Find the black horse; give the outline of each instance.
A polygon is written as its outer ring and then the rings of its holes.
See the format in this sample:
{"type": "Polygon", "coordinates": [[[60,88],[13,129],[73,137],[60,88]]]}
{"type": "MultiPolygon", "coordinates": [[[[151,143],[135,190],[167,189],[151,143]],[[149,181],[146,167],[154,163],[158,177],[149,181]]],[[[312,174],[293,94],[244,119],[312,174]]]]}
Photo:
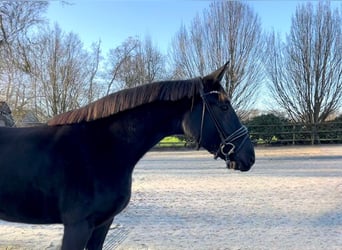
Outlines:
{"type": "Polygon", "coordinates": [[[50,120],[46,126],[31,128],[0,128],[0,218],[7,221],[38,224],[64,223],[64,234],[62,242],[62,249],[76,250],[87,249],[102,249],[107,232],[115,216],[123,210],[130,200],[133,167],[145,153],[165,136],[183,133],[194,138],[205,149],[226,161],[228,167],[247,172],[254,163],[254,149],[245,127],[241,125],[220,83],[227,67],[227,64],[210,75],[197,79],[153,83],[121,91],[107,96],[82,108],[59,115],[50,120]]]}

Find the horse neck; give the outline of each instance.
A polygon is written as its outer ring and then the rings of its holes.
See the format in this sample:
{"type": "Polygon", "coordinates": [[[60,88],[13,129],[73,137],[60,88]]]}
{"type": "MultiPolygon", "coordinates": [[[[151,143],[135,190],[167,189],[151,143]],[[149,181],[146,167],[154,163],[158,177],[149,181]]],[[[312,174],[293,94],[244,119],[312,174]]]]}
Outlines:
{"type": "Polygon", "coordinates": [[[149,104],[146,104],[113,116],[108,119],[110,131],[110,135],[113,139],[114,146],[118,154],[129,155],[130,160],[135,164],[143,155],[157,143],[166,136],[183,133],[181,124],[185,112],[190,109],[192,103],[188,100],[180,100],[182,101],[169,102],[161,101],[149,104]]]}

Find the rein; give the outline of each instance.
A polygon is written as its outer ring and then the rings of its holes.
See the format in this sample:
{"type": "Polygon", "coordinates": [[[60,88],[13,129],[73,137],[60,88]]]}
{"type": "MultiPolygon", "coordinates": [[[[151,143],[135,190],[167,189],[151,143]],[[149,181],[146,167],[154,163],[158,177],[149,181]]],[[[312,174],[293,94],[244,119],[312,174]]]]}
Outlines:
{"type": "Polygon", "coordinates": [[[216,160],[220,153],[225,157],[226,163],[233,154],[239,151],[245,142],[248,137],[248,131],[246,127],[242,126],[231,134],[227,136],[217,118],[214,114],[206,98],[206,96],[213,94],[222,94],[218,91],[211,91],[206,93],[205,94],[201,88],[200,93],[203,103],[201,123],[200,131],[200,135],[198,141],[198,149],[201,144],[204,121],[206,110],[208,111],[210,117],[214,123],[217,130],[219,134],[221,141],[220,145],[214,157],[216,160]],[[245,138],[243,140],[237,148],[233,142],[243,137],[245,138]]]}

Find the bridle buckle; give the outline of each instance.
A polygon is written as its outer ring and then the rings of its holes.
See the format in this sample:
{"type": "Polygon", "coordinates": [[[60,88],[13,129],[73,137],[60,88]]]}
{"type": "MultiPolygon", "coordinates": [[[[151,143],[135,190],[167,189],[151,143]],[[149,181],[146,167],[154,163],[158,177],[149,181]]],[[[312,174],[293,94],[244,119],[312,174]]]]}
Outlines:
{"type": "Polygon", "coordinates": [[[222,155],[227,156],[228,156],[234,153],[235,147],[236,146],[232,143],[230,142],[226,142],[228,143],[221,144],[221,150],[220,148],[222,155]],[[226,149],[227,146],[231,146],[230,150],[229,148],[226,149]]]}

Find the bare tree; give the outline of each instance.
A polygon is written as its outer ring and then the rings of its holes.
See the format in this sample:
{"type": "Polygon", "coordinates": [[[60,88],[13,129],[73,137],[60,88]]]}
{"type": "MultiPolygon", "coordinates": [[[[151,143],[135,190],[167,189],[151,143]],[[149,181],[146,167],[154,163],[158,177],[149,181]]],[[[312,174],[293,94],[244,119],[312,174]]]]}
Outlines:
{"type": "Polygon", "coordinates": [[[145,40],[141,45],[140,51],[140,55],[141,59],[140,60],[141,64],[140,65],[141,71],[143,71],[143,75],[141,83],[147,83],[159,80],[164,77],[165,73],[165,58],[163,54],[159,51],[157,47],[153,45],[151,38],[148,36],[146,36],[145,40]]]}
{"type": "Polygon", "coordinates": [[[25,49],[31,46],[30,36],[39,25],[44,23],[44,19],[42,15],[46,10],[48,5],[48,1],[0,1],[0,99],[5,101],[10,105],[14,115],[16,115],[21,112],[23,108],[29,101],[30,90],[28,73],[29,69],[28,58],[25,49]]]}
{"type": "Polygon", "coordinates": [[[142,84],[162,79],[165,74],[165,58],[152,43],[151,39],[148,36],[143,43],[139,39],[130,37],[119,46],[112,50],[110,50],[108,59],[110,79],[107,90],[107,94],[112,90],[114,84],[118,89],[133,87],[142,84]]]}
{"type": "MultiPolygon", "coordinates": [[[[27,43],[30,32],[36,27],[44,21],[42,15],[46,10],[48,6],[48,1],[0,1],[0,51],[2,59],[7,58],[11,59],[13,64],[23,69],[26,67],[26,59],[22,52],[23,44],[27,43]]],[[[0,58],[0,66],[2,61],[0,58]]]]}
{"type": "Polygon", "coordinates": [[[119,89],[124,88],[124,84],[122,84],[118,83],[123,66],[126,62],[130,60],[131,54],[135,51],[138,46],[138,44],[137,40],[130,37],[119,46],[117,48],[110,50],[108,57],[108,66],[109,64],[108,74],[110,77],[110,81],[109,79],[106,95],[107,95],[112,91],[115,84],[120,86],[115,86],[119,88],[119,89]]]}
{"type": "Polygon", "coordinates": [[[78,107],[87,103],[97,97],[96,93],[96,85],[94,81],[98,68],[100,57],[100,44],[95,45],[93,54],[91,54],[83,48],[83,44],[75,33],[64,33],[56,23],[53,30],[49,29],[41,31],[38,36],[35,44],[30,51],[30,65],[32,78],[32,82],[36,83],[38,87],[34,96],[41,97],[40,105],[48,117],[56,115],[78,107]]]}
{"type": "Polygon", "coordinates": [[[99,78],[98,80],[98,75],[100,63],[101,59],[102,61],[101,52],[101,41],[96,42],[98,43],[93,43],[92,46],[92,51],[89,55],[88,65],[89,77],[88,84],[87,97],[87,101],[85,102],[89,103],[100,97],[102,91],[100,86],[101,84],[99,78]]]}
{"type": "Polygon", "coordinates": [[[27,36],[29,30],[37,25],[42,22],[40,11],[44,11],[47,6],[47,1],[35,2],[4,1],[0,1],[0,74],[9,69],[9,64],[11,67],[11,71],[15,71],[17,67],[22,58],[20,56],[21,45],[23,41],[27,36]]]}
{"type": "Polygon", "coordinates": [[[48,5],[48,1],[40,1],[0,1],[0,42],[10,44],[14,41],[19,37],[27,34],[31,27],[35,26],[43,21],[41,14],[47,9],[48,5]]]}
{"type": "Polygon", "coordinates": [[[225,77],[224,85],[230,97],[235,108],[243,115],[255,101],[257,90],[262,81],[262,70],[261,65],[263,45],[260,19],[246,3],[235,1],[216,1],[210,4],[209,9],[204,11],[202,16],[197,15],[188,29],[183,25],[175,36],[172,42],[172,48],[170,52],[174,71],[174,78],[194,77],[200,75],[204,75],[228,61],[230,61],[228,73],[225,77]]]}
{"type": "Polygon", "coordinates": [[[270,88],[277,102],[287,113],[294,121],[299,121],[304,123],[312,130],[311,143],[319,142],[317,130],[318,124],[326,120],[328,116],[341,107],[342,99],[342,39],[341,26],[342,28],[341,16],[337,10],[332,11],[329,2],[319,2],[315,9],[311,2],[298,6],[295,14],[292,18],[292,24],[290,32],[285,43],[281,43],[274,34],[270,34],[267,51],[268,59],[266,64],[266,68],[270,82],[270,88]]]}

